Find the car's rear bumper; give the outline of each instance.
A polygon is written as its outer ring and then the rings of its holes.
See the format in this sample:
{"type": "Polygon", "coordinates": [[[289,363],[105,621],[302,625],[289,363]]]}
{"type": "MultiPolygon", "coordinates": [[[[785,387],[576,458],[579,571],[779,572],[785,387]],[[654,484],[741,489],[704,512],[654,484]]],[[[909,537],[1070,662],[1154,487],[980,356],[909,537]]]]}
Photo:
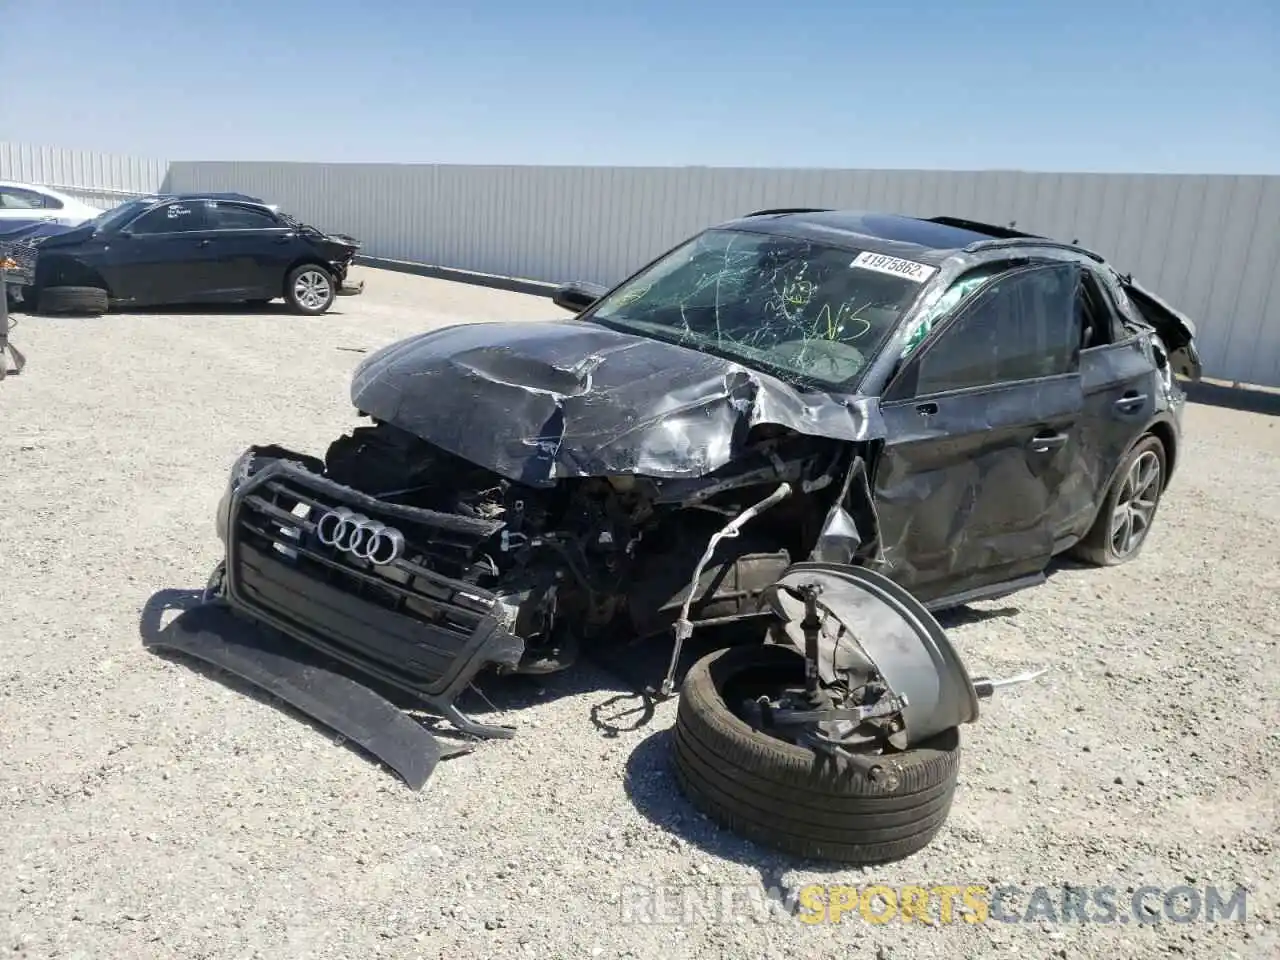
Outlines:
{"type": "Polygon", "coordinates": [[[413,693],[468,732],[491,736],[508,736],[507,728],[478,726],[456,712],[453,702],[481,670],[491,665],[516,666],[525,646],[508,629],[495,594],[434,572],[420,560],[417,540],[438,523],[454,539],[483,535],[482,522],[385,503],[317,475],[299,463],[275,459],[231,491],[225,520],[226,564],[224,599],[238,612],[272,627],[385,683],[413,693]],[[319,543],[315,522],[327,511],[342,507],[404,530],[409,541],[403,556],[381,568],[319,543]]]}

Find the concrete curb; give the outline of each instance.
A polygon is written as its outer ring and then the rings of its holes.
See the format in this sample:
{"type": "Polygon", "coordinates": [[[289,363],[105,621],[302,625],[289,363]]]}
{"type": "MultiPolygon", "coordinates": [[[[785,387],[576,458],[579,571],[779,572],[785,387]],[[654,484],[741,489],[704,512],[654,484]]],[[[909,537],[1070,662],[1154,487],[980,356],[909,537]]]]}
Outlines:
{"type": "Polygon", "coordinates": [[[1198,383],[1182,382],[1181,385],[1189,401],[1194,403],[1228,408],[1241,411],[1280,416],[1280,391],[1249,385],[1203,380],[1198,383]]]}
{"type": "Polygon", "coordinates": [[[547,297],[551,297],[558,285],[534,280],[481,273],[422,263],[365,256],[357,256],[354,261],[358,265],[389,270],[432,278],[483,286],[495,289],[547,297]]]}

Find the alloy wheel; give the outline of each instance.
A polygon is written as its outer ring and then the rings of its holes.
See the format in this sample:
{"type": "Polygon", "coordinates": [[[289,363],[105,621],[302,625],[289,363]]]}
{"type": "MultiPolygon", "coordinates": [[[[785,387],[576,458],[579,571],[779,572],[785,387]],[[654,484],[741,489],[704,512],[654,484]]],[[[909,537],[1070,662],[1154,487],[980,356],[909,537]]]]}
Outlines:
{"type": "Polygon", "coordinates": [[[1150,528],[1160,494],[1161,468],[1160,459],[1153,450],[1145,450],[1131,465],[1123,482],[1113,510],[1110,534],[1110,544],[1116,556],[1122,558],[1130,556],[1140,548],[1150,528]]]}
{"type": "Polygon", "coordinates": [[[299,305],[309,310],[318,310],[324,307],[330,298],[331,283],[327,275],[318,270],[309,270],[301,273],[296,277],[294,287],[294,296],[299,305]]]}

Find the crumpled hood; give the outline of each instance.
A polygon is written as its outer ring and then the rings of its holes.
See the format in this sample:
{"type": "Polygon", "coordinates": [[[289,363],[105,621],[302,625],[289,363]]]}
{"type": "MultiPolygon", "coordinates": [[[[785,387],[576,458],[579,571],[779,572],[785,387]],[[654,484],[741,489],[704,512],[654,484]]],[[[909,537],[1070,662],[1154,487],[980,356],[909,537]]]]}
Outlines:
{"type": "Polygon", "coordinates": [[[362,362],[353,376],[351,399],[357,409],[513,480],[546,487],[561,478],[629,474],[663,479],[704,476],[731,461],[753,425],[774,423],[808,435],[858,441],[881,433],[876,408],[864,399],[801,391],[773,377],[720,357],[578,320],[464,324],[426,333],[385,347],[362,362]]]}
{"type": "Polygon", "coordinates": [[[345,260],[353,256],[361,245],[360,241],[348,235],[339,233],[328,233],[308,224],[299,224],[298,229],[300,234],[308,239],[311,243],[320,248],[326,257],[335,260],[345,260]]]}
{"type": "Polygon", "coordinates": [[[44,218],[28,220],[10,220],[0,221],[0,241],[27,240],[37,237],[42,237],[65,233],[77,228],[44,218]]]}
{"type": "Polygon", "coordinates": [[[40,244],[41,248],[47,248],[76,246],[93,237],[95,228],[94,223],[90,221],[85,223],[70,227],[57,224],[48,224],[30,232],[25,238],[30,239],[40,237],[40,244]]]}

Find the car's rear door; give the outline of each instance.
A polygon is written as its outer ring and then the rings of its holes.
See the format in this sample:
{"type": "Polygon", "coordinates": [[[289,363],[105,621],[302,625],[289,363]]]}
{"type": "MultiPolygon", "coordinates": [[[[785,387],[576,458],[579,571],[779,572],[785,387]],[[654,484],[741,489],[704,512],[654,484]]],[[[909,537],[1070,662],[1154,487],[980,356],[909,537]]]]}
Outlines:
{"type": "Polygon", "coordinates": [[[1084,498],[1082,489],[1071,489],[1079,464],[1083,394],[1078,362],[1080,337],[1073,301],[1080,268],[1066,262],[1015,267],[986,282],[934,330],[887,387],[881,406],[888,438],[875,467],[874,483],[886,573],[926,601],[954,597],[1041,572],[1056,550],[1062,496],[1084,498]]]}
{"type": "MultiPolygon", "coordinates": [[[[1084,268],[1076,302],[1087,337],[1081,353],[1081,370],[1084,393],[1085,413],[1081,435],[1083,461],[1089,466],[1087,475],[1091,482],[1093,506],[1101,503],[1113,475],[1133,443],[1143,434],[1159,406],[1160,377],[1147,335],[1125,328],[1106,281],[1090,268],[1084,268]]],[[[1071,518],[1073,535],[1084,537],[1093,521],[1093,514],[1071,518]]]]}
{"type": "Polygon", "coordinates": [[[153,208],[122,228],[118,233],[103,236],[100,268],[113,296],[121,301],[138,304],[178,303],[196,299],[205,285],[204,264],[198,244],[204,218],[197,203],[172,201],[153,208]]]}
{"type": "Polygon", "coordinates": [[[282,294],[284,277],[292,251],[293,232],[266,209],[232,201],[210,200],[205,203],[206,230],[203,236],[202,253],[206,260],[210,281],[210,296],[253,299],[278,297],[282,294]]]}

